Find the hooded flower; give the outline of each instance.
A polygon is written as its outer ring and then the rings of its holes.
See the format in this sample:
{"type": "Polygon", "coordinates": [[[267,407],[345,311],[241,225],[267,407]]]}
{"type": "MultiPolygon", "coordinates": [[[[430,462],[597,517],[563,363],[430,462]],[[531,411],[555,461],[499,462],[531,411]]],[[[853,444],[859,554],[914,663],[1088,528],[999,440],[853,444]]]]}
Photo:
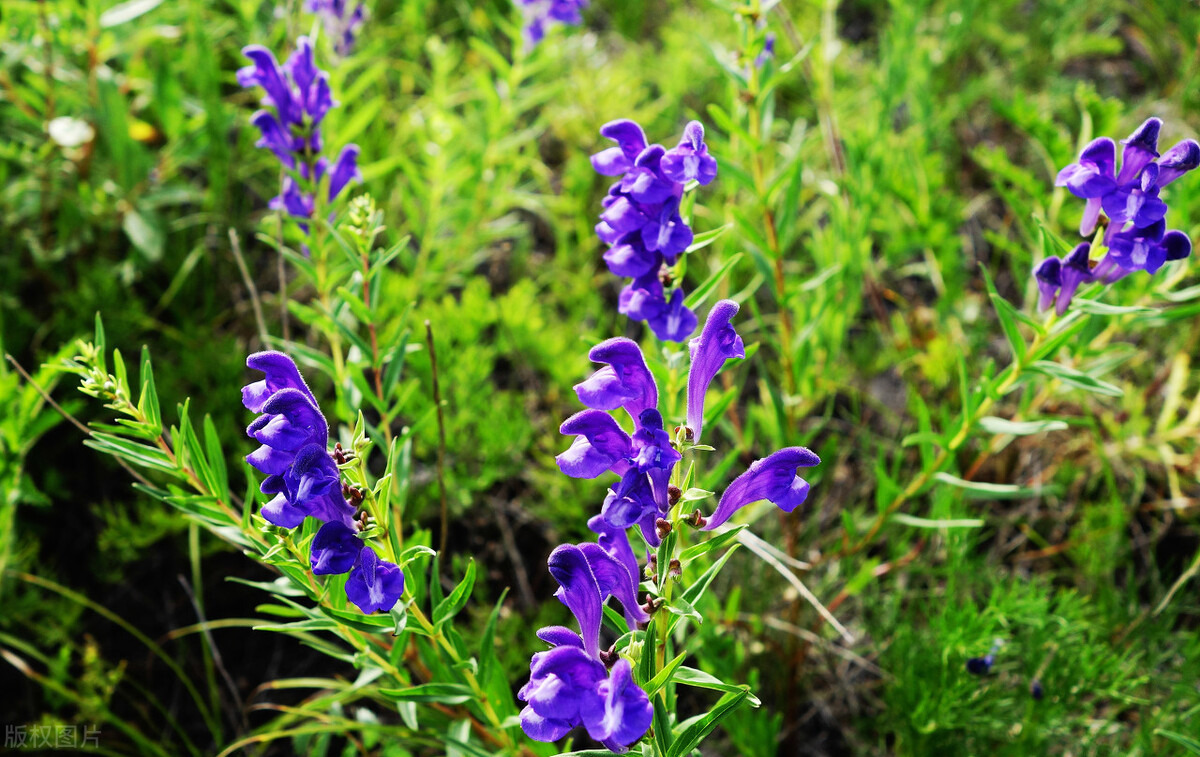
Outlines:
{"type": "Polygon", "coordinates": [[[366,14],[364,2],[350,2],[350,0],[308,0],[308,10],[318,16],[322,21],[326,33],[333,42],[336,54],[344,56],[350,53],[366,14]]]}
{"type": "Polygon", "coordinates": [[[694,233],[679,211],[686,183],[693,181],[708,185],[716,176],[717,164],[704,142],[704,128],[697,120],[689,123],[678,146],[668,151],[659,144],[648,144],[642,128],[635,122],[624,118],[604,125],[599,133],[617,144],[591,156],[594,169],[603,176],[620,177],[609,189],[596,230],[598,237],[610,247],[603,257],[611,273],[634,280],[621,291],[618,311],[632,319],[646,321],[659,340],[684,342],[698,324],[694,313],[685,305],[683,289],[667,290],[664,281],[670,282],[670,269],[694,242],[694,233]]]}
{"type": "Polygon", "coordinates": [[[721,300],[710,311],[701,334],[689,342],[689,350],[692,362],[688,378],[687,424],[693,433],[693,441],[699,443],[703,427],[703,415],[705,396],[710,383],[728,358],[745,358],[744,343],[731,324],[732,319],[740,307],[732,300],[721,300]]]}
{"type": "Polygon", "coordinates": [[[662,171],[670,180],[678,182],[697,181],[702,185],[707,185],[715,179],[718,167],[716,159],[709,155],[707,146],[704,140],[704,127],[699,121],[691,121],[687,125],[679,145],[666,153],[662,160],[662,171]]]}
{"type": "Polygon", "coordinates": [[[1081,235],[1090,236],[1095,230],[1103,213],[1109,220],[1102,241],[1104,253],[1095,267],[1090,262],[1091,246],[1085,243],[1077,247],[1064,259],[1051,258],[1042,262],[1035,272],[1039,290],[1039,308],[1044,309],[1053,301],[1059,314],[1065,313],[1078,286],[1089,281],[1098,280],[1111,283],[1139,269],[1153,274],[1167,262],[1189,257],[1192,243],[1184,233],[1166,229],[1167,204],[1160,196],[1161,189],[1200,165],[1200,144],[1193,140],[1183,140],[1160,156],[1157,147],[1162,121],[1151,117],[1123,141],[1119,172],[1116,163],[1116,144],[1109,138],[1097,139],[1085,146],[1077,161],[1059,171],[1055,182],[1086,202],[1080,228],[1081,235]]]}
{"type": "Polygon", "coordinates": [[[560,427],[561,434],[577,436],[570,448],[556,457],[560,470],[567,475],[576,478],[594,478],[609,470],[622,475],[628,468],[628,460],[631,449],[631,438],[609,414],[598,410],[584,410],[568,418],[560,427]]]}
{"type": "Polygon", "coordinates": [[[640,347],[634,341],[620,337],[605,340],[591,349],[588,358],[594,362],[607,364],[587,379],[574,387],[579,400],[587,407],[599,410],[612,410],[622,407],[635,419],[645,410],[657,407],[658,399],[657,387],[654,379],[647,367],[640,347]]]}
{"type": "Polygon", "coordinates": [[[796,474],[797,467],[811,467],[820,463],[820,459],[808,449],[801,447],[790,447],[778,451],[751,464],[748,470],[732,482],[724,492],[715,511],[708,519],[704,529],[710,530],[723,524],[736,512],[747,505],[763,500],[768,500],[789,514],[806,499],[810,485],[796,474]]]}
{"type": "Polygon", "coordinates": [[[358,561],[350,572],[345,587],[347,598],[364,613],[369,614],[379,611],[390,611],[404,592],[404,577],[400,568],[396,565],[380,559],[372,547],[364,546],[359,553],[358,561]]]}
{"type": "Polygon", "coordinates": [[[576,26],[582,23],[581,10],[588,5],[588,0],[518,0],[525,19],[525,27],[524,31],[527,42],[532,46],[538,44],[544,37],[548,28],[556,24],[562,24],[576,26]]]}
{"type": "Polygon", "coordinates": [[[398,566],[378,558],[373,549],[359,538],[354,519],[355,510],[343,496],[339,471],[328,449],[328,424],[293,360],[280,352],[261,352],[248,356],[247,367],[263,372],[264,378],[249,384],[242,389],[243,405],[253,412],[261,413],[247,429],[247,434],[263,446],[246,457],[250,464],[267,475],[259,489],[274,497],[260,509],[263,518],[282,529],[299,527],[307,516],[323,523],[310,544],[310,561],[314,575],[351,573],[346,583],[347,598],[366,613],[392,609],[403,592],[404,577],[398,566]]]}
{"type": "MultiPolygon", "coordinates": [[[[261,137],[256,144],[271,150],[286,169],[298,172],[306,184],[316,184],[329,175],[328,200],[333,201],[351,180],[362,180],[356,164],[360,149],[355,144],[343,147],[330,173],[327,159],[320,156],[322,145],[321,123],[328,112],[335,106],[327,75],[316,66],[314,47],[308,37],[299,37],[295,51],[281,67],[270,50],[258,45],[247,46],[242,52],[253,64],[238,71],[237,78],[242,87],[262,87],[265,93],[262,103],[275,111],[262,109],[251,116],[251,123],[259,129],[261,137]]],[[[312,217],[316,205],[311,186],[300,186],[292,176],[285,176],[280,194],[269,202],[271,208],[285,211],[293,217],[307,219],[312,217]]],[[[344,0],[315,0],[314,6],[345,8],[344,0]]]]}
{"type": "Polygon", "coordinates": [[[591,737],[615,752],[624,752],[626,746],[640,739],[649,727],[653,711],[646,694],[633,682],[629,662],[618,658],[610,672],[602,661],[598,641],[604,602],[613,595],[622,603],[630,626],[649,619],[636,603],[636,576],[631,576],[624,564],[596,544],[568,545],[559,546],[548,559],[549,570],[561,587],[555,595],[573,612],[580,626],[580,635],[558,626],[540,629],[537,636],[554,648],[532,656],[530,681],[518,692],[518,698],[527,703],[520,716],[522,728],[533,739],[552,742],[565,736],[572,728],[583,725],[591,737]]]}

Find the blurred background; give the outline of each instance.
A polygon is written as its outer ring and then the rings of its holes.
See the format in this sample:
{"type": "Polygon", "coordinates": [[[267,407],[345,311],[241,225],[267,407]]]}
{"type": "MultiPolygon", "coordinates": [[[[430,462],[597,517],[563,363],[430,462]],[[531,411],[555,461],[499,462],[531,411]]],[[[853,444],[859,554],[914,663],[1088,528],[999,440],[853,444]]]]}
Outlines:
{"type": "MultiPolygon", "coordinates": [[[[1131,276],[1112,289],[1111,302],[1171,307],[1116,314],[1080,333],[1070,354],[1124,393],[1112,398],[1030,381],[994,413],[1036,401],[1041,415],[1064,420],[1065,431],[973,443],[958,455],[958,476],[1027,487],[1003,499],[935,488],[904,508],[913,517],[983,521],[947,530],[891,522],[866,551],[829,561],[917,471],[923,450],[905,436],[954,425],[960,386],[1011,360],[982,276],[1020,310],[1035,301],[1030,269],[1045,253],[1042,227],[1073,240],[1082,205],[1053,186],[1053,176],[1091,136],[1123,137],[1149,115],[1164,118],[1163,148],[1200,130],[1200,15],[1192,2],[965,0],[906,2],[784,0],[764,21],[777,35],[774,86],[758,146],[739,127],[735,7],[721,2],[592,0],[581,29],[558,29],[528,55],[512,49],[519,14],[505,1],[368,0],[369,17],[350,56],[321,59],[340,105],[325,121],[327,141],[360,145],[364,186],[384,211],[388,242],[412,236],[385,287],[383,341],[428,318],[436,331],[447,427],[451,560],[478,559],[483,587],[469,609],[477,626],[507,585],[500,654],[516,686],[525,681],[534,625],[562,621],[544,558],[558,542],[583,539],[603,487],[562,477],[553,464],[591,343],[643,329],[615,313],[620,281],[606,271],[593,229],[608,182],[589,166],[604,121],[637,118],[651,140],[672,145],[690,118],[702,120],[723,173],[697,196],[696,232],[733,227],[688,265],[692,287],[739,252],[728,289],[749,303],[745,342],[771,344],[778,314],[749,167],[761,159],[779,169],[771,200],[788,214],[781,253],[792,294],[784,307],[797,335],[788,378],[767,346],[724,385],[742,423],[715,431],[729,470],[782,443],[806,443],[824,459],[808,503],[789,520],[760,517],[753,530],[797,560],[821,563],[804,579],[856,639],[843,646],[787,583],[744,551],[735,555],[691,648],[703,668],[751,682],[765,707],[739,712],[709,753],[730,755],[987,754],[1188,754],[1156,730],[1200,734],[1200,584],[1179,581],[1199,566],[1196,349],[1200,280],[1188,265],[1170,277],[1131,276]],[[992,676],[971,676],[964,661],[984,654],[1004,638],[992,676]]],[[[274,332],[279,326],[277,257],[265,240],[280,171],[248,120],[260,95],[236,85],[242,46],[262,43],[282,58],[316,22],[293,1],[4,0],[0,19],[0,344],[84,424],[105,413],[52,369],[102,312],[109,343],[129,356],[149,347],[166,414],[185,398],[213,419],[232,465],[249,450],[240,398],[246,353],[261,348],[250,297],[229,242],[233,230],[274,332]]],[[[0,647],[35,668],[0,661],[0,723],[100,724],[109,753],[145,751],[114,719],[173,754],[178,748],[145,701],[158,700],[211,751],[179,680],[122,623],[135,628],[201,681],[199,621],[253,617],[263,593],[227,579],[267,580],[268,573],[133,488],[126,472],[97,452],[5,361],[0,373],[0,647]]],[[[265,716],[255,706],[295,703],[301,695],[270,688],[280,676],[353,677],[353,670],[286,637],[232,623],[211,632],[232,682],[212,694],[241,730],[265,716]]],[[[436,427],[416,433],[411,519],[437,531],[436,427]]],[[[432,407],[428,359],[416,353],[405,365],[405,424],[432,407]]],[[[1173,229],[1200,231],[1200,187],[1192,176],[1170,186],[1173,229]]],[[[264,753],[341,753],[347,742],[328,737],[263,746],[264,753]]],[[[427,754],[384,740],[378,754],[427,754]]],[[[304,342],[304,323],[291,316],[292,338],[304,342]]]]}

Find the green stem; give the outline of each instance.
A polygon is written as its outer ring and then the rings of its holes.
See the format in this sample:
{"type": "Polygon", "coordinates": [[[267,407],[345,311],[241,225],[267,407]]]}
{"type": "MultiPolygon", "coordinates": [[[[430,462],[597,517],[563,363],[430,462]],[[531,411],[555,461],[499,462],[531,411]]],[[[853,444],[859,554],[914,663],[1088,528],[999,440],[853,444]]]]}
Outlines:
{"type": "Polygon", "coordinates": [[[925,467],[920,474],[881,511],[864,537],[837,556],[844,557],[855,554],[868,546],[878,534],[888,517],[924,488],[932,477],[969,438],[974,427],[995,405],[995,397],[1003,396],[1015,385],[1036,354],[1044,339],[1043,333],[1048,333],[1057,317],[1052,313],[1023,356],[1011,364],[982,402],[968,413],[961,428],[951,440],[941,449],[931,465],[925,467]]]}

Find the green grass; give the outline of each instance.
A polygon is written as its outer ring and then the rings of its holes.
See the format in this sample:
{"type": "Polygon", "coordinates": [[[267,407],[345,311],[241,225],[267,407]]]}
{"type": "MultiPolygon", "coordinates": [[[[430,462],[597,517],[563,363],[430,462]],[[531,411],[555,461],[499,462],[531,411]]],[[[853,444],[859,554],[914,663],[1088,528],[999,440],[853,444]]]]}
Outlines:
{"type": "MultiPolygon", "coordinates": [[[[671,146],[691,117],[704,121],[721,176],[696,194],[695,231],[731,229],[687,261],[689,289],[741,254],[715,293],[744,301],[742,333],[753,357],[717,382],[733,409],[712,432],[709,490],[778,446],[805,444],[822,456],[808,505],[786,521],[762,506],[746,516],[759,537],[814,568],[798,574],[850,633],[845,640],[768,565],[741,549],[700,609],[708,621],[689,637],[690,665],[752,684],[765,706],[736,711],[706,748],[714,754],[1190,754],[1183,739],[1200,733],[1200,613],[1194,581],[1175,588],[1200,551],[1196,316],[1200,311],[1194,260],[1084,295],[1129,310],[1081,315],[1058,327],[1070,336],[1038,358],[1070,366],[1117,391],[1089,393],[1022,361],[1043,321],[1012,320],[1020,345],[1010,345],[996,299],[1032,315],[1032,265],[1075,234],[1082,203],[1052,186],[1054,174],[1094,135],[1124,136],[1150,114],[1165,119],[1164,147],[1200,131],[1200,18],[1188,2],[783,2],[765,21],[780,38],[769,80],[744,83],[736,54],[747,38],[725,2],[593,0],[583,29],[555,33],[529,56],[514,48],[516,15],[506,2],[376,1],[355,54],[330,68],[338,107],[326,123],[327,140],[360,144],[365,186],[383,213],[387,246],[408,239],[380,282],[375,315],[381,345],[410,336],[395,426],[415,425],[409,519],[429,528],[438,522],[437,439],[422,321],[434,327],[446,416],[448,486],[455,576],[473,555],[482,569],[466,627],[478,633],[502,587],[513,586],[497,634],[509,682],[524,683],[535,623],[563,622],[543,560],[555,543],[583,539],[604,487],[561,477],[552,460],[592,343],[617,334],[644,335],[614,310],[618,288],[592,230],[608,182],[589,166],[604,121],[635,117],[651,139],[671,146]],[[1066,427],[1024,435],[993,434],[984,418],[1061,420],[1066,427]],[[987,652],[996,637],[1006,641],[990,676],[971,677],[964,661],[987,652]],[[934,473],[1021,489],[972,491],[934,473]]],[[[212,416],[240,493],[245,417],[237,399],[245,353],[260,347],[253,307],[227,238],[235,230],[273,335],[280,332],[273,196],[279,170],[247,122],[258,98],[235,85],[242,45],[261,42],[281,54],[313,18],[242,0],[161,3],[136,20],[111,25],[113,3],[15,0],[0,10],[0,341],[27,369],[51,361],[102,312],[110,345],[131,356],[149,345],[164,409],[190,395],[194,417],[212,416]],[[96,138],[76,148],[50,143],[45,122],[63,115],[87,121],[96,138]]],[[[0,562],[57,581],[119,611],[153,640],[197,620],[176,578],[200,561],[209,619],[251,614],[261,595],[234,595],[225,574],[265,577],[208,536],[190,552],[184,521],[129,488],[126,473],[94,453],[4,363],[0,372],[0,562]],[[123,593],[123,576],[138,576],[137,592],[123,593]]],[[[111,718],[172,753],[181,744],[145,701],[177,692],[163,671],[96,617],[7,573],[0,584],[0,646],[80,695],[74,699],[6,668],[33,703],[0,709],[6,724],[111,718]]],[[[1170,227],[1200,233],[1200,180],[1190,175],[1169,187],[1170,227]]],[[[164,645],[199,682],[208,679],[199,635],[164,645]]],[[[288,328],[316,354],[327,348],[312,311],[293,306],[288,328]]],[[[107,418],[61,383],[54,395],[87,422],[107,418]]],[[[308,655],[305,674],[354,678],[350,665],[308,655]]],[[[269,678],[299,675],[247,662],[242,697],[269,678]]],[[[106,748],[134,752],[139,740],[114,727],[106,748]]],[[[212,709],[238,713],[220,682],[212,709]]],[[[677,357],[648,340],[648,355],[665,366],[677,357]]],[[[340,393],[337,417],[353,420],[352,393],[340,393]]],[[[373,707],[385,730],[398,722],[393,708],[373,707]]],[[[332,404],[334,381],[321,376],[313,384],[332,404]]],[[[680,698],[685,718],[711,701],[680,698]]],[[[313,299],[291,272],[293,301],[313,299]]]]}

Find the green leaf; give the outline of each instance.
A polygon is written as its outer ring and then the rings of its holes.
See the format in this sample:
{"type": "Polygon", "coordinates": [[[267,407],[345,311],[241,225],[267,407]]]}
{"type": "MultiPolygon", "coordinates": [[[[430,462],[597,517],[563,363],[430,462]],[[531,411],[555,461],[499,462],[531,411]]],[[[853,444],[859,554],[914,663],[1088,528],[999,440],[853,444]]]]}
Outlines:
{"type": "Polygon", "coordinates": [[[476,568],[473,559],[468,562],[467,569],[463,579],[447,597],[437,604],[433,612],[433,624],[438,627],[461,611],[468,601],[475,582],[476,568]]]}
{"type": "Polygon", "coordinates": [[[980,419],[979,424],[985,431],[995,434],[1003,434],[1019,436],[1031,435],[1045,432],[1063,430],[1068,429],[1068,424],[1062,421],[1056,420],[1014,421],[992,416],[986,416],[980,419]]]}
{"type": "Polygon", "coordinates": [[[1124,394],[1123,389],[1090,376],[1083,372],[1052,361],[1039,360],[1028,366],[1028,370],[1055,378],[1070,386],[1105,396],[1120,397],[1124,394]]]}
{"type": "Polygon", "coordinates": [[[694,560],[710,552],[724,547],[736,540],[740,532],[748,528],[748,524],[741,524],[718,534],[699,544],[694,545],[684,550],[679,557],[681,566],[685,566],[694,560]]]}
{"type": "Polygon", "coordinates": [[[675,597],[664,608],[669,612],[678,616],[693,619],[698,623],[702,623],[702,617],[692,604],[682,597],[675,597]]]}
{"type": "Polygon", "coordinates": [[[997,292],[986,266],[981,265],[980,268],[991,300],[1000,322],[1001,326],[1012,349],[1016,361],[1021,362],[1026,358],[1027,346],[1017,324],[1017,310],[997,292]]]}
{"type": "Polygon", "coordinates": [[[152,216],[148,217],[135,210],[131,210],[125,213],[122,222],[122,228],[134,247],[142,253],[149,262],[158,262],[162,257],[165,246],[165,236],[163,232],[156,224],[152,216]]]}
{"type": "Polygon", "coordinates": [[[722,720],[745,703],[750,695],[748,690],[742,690],[735,693],[726,693],[718,702],[711,711],[686,728],[678,737],[667,753],[667,757],[685,757],[709,735],[713,732],[722,720]]]}
{"type": "Polygon", "coordinates": [[[110,28],[137,19],[162,4],[163,0],[130,0],[108,9],[99,16],[99,27],[104,28],[110,28]]]}
{"type": "Polygon", "coordinates": [[[674,682],[696,687],[732,693],[745,692],[749,695],[747,701],[753,708],[761,705],[760,700],[750,692],[748,687],[743,684],[734,684],[728,683],[704,671],[686,666],[682,666],[677,669],[673,678],[674,682]]]}
{"type": "Polygon", "coordinates": [[[938,520],[922,518],[901,513],[895,513],[890,517],[891,521],[916,528],[927,529],[956,528],[975,528],[985,526],[985,521],[981,519],[954,519],[938,520]]]}
{"type": "Polygon", "coordinates": [[[720,559],[707,569],[701,577],[684,591],[682,596],[684,600],[693,605],[697,603],[713,580],[728,560],[736,551],[740,544],[736,543],[722,555],[720,559]]]}
{"type": "Polygon", "coordinates": [[[470,688],[464,684],[435,682],[402,689],[381,689],[379,693],[395,702],[405,701],[429,703],[438,703],[451,705],[463,703],[474,699],[474,695],[470,688]]]}
{"type": "Polygon", "coordinates": [[[643,687],[646,693],[649,697],[653,698],[655,693],[665,685],[670,679],[676,669],[678,669],[687,655],[686,651],[681,653],[665,665],[663,669],[650,681],[643,687]]]}
{"type": "Polygon", "coordinates": [[[1200,741],[1193,737],[1188,736],[1172,731],[1161,729],[1156,729],[1154,733],[1167,739],[1187,749],[1191,754],[1200,755],[1200,741]]]}
{"type": "Polygon", "coordinates": [[[1072,307],[1077,307],[1087,313],[1098,315],[1154,314],[1158,313],[1158,309],[1142,306],[1123,306],[1107,304],[1094,300],[1082,298],[1076,298],[1072,300],[1072,307]]]}
{"type": "Polygon", "coordinates": [[[957,477],[945,472],[937,472],[934,477],[938,481],[965,490],[972,498],[993,499],[1009,499],[1039,496],[1052,490],[1048,488],[1036,488],[1022,487],[1018,485],[968,481],[957,477]]]}

